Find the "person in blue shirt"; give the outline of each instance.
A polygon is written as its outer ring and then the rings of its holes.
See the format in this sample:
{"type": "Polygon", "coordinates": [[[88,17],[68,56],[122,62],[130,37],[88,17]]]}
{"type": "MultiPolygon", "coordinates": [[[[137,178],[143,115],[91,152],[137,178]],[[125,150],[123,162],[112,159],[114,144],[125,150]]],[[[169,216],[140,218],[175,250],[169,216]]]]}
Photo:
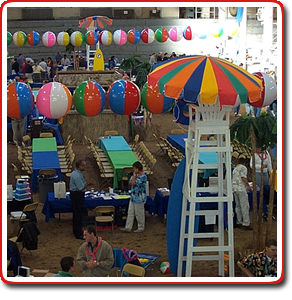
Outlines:
{"type": "Polygon", "coordinates": [[[73,277],[75,276],[71,273],[74,271],[75,263],[74,258],[69,256],[67,257],[63,257],[60,262],[61,268],[62,270],[58,272],[59,273],[53,275],[52,277],[73,277]]]}
{"type": "Polygon", "coordinates": [[[115,70],[116,67],[115,56],[111,56],[110,60],[109,61],[109,70],[115,70]]]}
{"type": "Polygon", "coordinates": [[[70,179],[69,185],[70,191],[70,196],[72,204],[73,214],[73,233],[76,239],[83,239],[82,222],[82,215],[85,198],[85,192],[88,186],[96,184],[94,181],[90,181],[86,182],[83,176],[82,172],[86,170],[86,162],[83,160],[78,160],[76,163],[76,169],[72,173],[70,179]]]}
{"type": "Polygon", "coordinates": [[[138,224],[138,229],[134,231],[136,233],[145,231],[145,220],[144,205],[147,199],[146,186],[147,180],[147,176],[143,169],[142,164],[137,160],[133,165],[133,174],[130,179],[129,184],[131,187],[131,196],[130,200],[125,228],[121,229],[124,232],[131,232],[135,217],[138,224]]]}

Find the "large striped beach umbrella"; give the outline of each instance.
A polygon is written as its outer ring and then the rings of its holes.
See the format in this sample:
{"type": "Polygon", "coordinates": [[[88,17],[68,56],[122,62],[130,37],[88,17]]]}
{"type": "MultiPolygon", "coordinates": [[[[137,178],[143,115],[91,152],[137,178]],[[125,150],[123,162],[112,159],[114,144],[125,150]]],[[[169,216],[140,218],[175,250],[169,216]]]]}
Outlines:
{"type": "Polygon", "coordinates": [[[91,16],[89,17],[88,17],[79,21],[79,27],[84,28],[90,30],[97,29],[95,28],[103,29],[107,26],[111,26],[112,24],[112,19],[109,18],[105,16],[91,16]]]}
{"type": "Polygon", "coordinates": [[[220,106],[225,105],[233,106],[240,103],[252,103],[260,99],[262,86],[261,80],[249,73],[245,70],[225,60],[207,56],[186,56],[168,60],[164,62],[154,65],[152,70],[148,76],[148,86],[153,89],[158,86],[159,92],[168,97],[176,99],[183,94],[185,102],[197,103],[200,98],[202,104],[214,105],[218,98],[220,106]]]}

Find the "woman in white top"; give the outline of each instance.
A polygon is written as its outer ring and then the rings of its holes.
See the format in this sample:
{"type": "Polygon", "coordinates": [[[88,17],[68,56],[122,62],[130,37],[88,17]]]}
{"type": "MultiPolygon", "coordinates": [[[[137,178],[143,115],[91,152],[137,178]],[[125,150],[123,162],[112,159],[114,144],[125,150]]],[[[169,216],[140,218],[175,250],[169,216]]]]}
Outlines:
{"type": "MultiPolygon", "coordinates": [[[[269,174],[272,169],[272,165],[271,158],[269,152],[265,150],[263,151],[262,152],[261,148],[256,148],[256,152],[254,155],[255,159],[256,179],[256,183],[260,188],[261,178],[261,168],[262,156],[263,158],[263,173],[264,185],[269,185],[269,174]]],[[[250,166],[252,169],[252,156],[250,162],[250,166]]]]}

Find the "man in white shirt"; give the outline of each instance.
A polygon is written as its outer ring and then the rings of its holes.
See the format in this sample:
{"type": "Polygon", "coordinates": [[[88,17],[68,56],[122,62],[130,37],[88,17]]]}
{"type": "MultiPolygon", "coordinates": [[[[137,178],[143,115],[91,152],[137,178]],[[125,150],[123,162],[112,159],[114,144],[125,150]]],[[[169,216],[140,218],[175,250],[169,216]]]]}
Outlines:
{"type": "Polygon", "coordinates": [[[65,54],[64,55],[64,56],[61,60],[61,64],[62,66],[66,66],[70,65],[70,59],[66,57],[68,56],[65,54]]]}

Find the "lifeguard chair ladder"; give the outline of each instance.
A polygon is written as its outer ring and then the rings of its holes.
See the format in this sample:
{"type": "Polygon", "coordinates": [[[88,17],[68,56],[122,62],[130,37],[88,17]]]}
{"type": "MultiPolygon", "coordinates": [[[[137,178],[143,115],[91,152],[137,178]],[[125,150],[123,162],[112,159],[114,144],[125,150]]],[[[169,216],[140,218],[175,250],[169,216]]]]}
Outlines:
{"type": "Polygon", "coordinates": [[[211,260],[218,261],[218,276],[224,276],[224,254],[229,254],[229,276],[234,277],[234,259],[233,216],[232,204],[233,198],[231,180],[231,152],[229,124],[231,106],[219,108],[218,102],[216,105],[202,105],[196,106],[189,103],[189,113],[190,117],[195,109],[196,113],[195,120],[190,121],[186,143],[186,159],[185,176],[183,188],[183,198],[181,222],[177,276],[182,276],[191,277],[193,261],[209,261],[211,260]],[[215,218],[216,214],[218,217],[218,232],[201,232],[195,233],[195,220],[196,216],[211,216],[215,218]],[[198,171],[202,169],[218,169],[218,186],[198,187],[197,183],[198,177],[198,171]],[[217,154],[218,162],[215,164],[201,164],[199,161],[199,152],[212,152],[217,154]],[[217,245],[203,246],[194,246],[195,239],[201,238],[213,239],[218,241],[217,245]],[[197,205],[205,202],[213,202],[218,203],[218,210],[200,210],[196,209],[197,205]],[[227,208],[228,226],[228,240],[226,245],[224,238],[224,204],[227,208]],[[209,141],[201,140],[202,135],[209,135],[213,134],[217,136],[217,140],[209,141]],[[215,193],[210,197],[199,197],[200,192],[204,192],[215,193]],[[224,162],[226,171],[225,180],[223,176],[224,166],[224,162]],[[199,253],[204,255],[196,255],[199,253]]]}

